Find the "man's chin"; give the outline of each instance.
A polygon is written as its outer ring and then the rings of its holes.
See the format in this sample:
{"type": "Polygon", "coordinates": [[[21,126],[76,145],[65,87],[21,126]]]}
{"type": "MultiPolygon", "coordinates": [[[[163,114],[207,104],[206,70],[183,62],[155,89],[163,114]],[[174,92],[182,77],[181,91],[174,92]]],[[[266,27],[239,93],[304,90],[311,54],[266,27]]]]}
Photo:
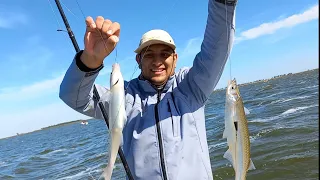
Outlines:
{"type": "Polygon", "coordinates": [[[151,78],[151,83],[155,85],[162,85],[166,82],[166,78],[162,77],[155,77],[151,78]]]}

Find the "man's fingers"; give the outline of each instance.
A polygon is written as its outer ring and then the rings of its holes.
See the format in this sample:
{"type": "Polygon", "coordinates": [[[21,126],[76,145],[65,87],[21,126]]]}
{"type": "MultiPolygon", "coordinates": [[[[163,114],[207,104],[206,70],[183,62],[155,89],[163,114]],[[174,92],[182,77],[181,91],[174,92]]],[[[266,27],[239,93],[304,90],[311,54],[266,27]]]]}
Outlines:
{"type": "MultiPolygon", "coordinates": [[[[103,33],[107,33],[107,32],[109,28],[112,23],[109,19],[105,19],[103,24],[102,31],[103,33]]],[[[109,35],[110,34],[106,35],[109,36],[109,35]]]]}
{"type": "Polygon", "coordinates": [[[96,17],[95,22],[93,18],[89,16],[85,20],[87,28],[85,38],[86,43],[86,48],[91,49],[93,52],[95,48],[94,46],[98,41],[101,46],[101,40],[106,42],[103,43],[107,43],[103,45],[106,50],[108,53],[112,52],[114,48],[117,44],[119,41],[120,28],[120,24],[118,22],[114,22],[114,23],[110,20],[109,19],[105,19],[101,16],[96,17]],[[99,35],[100,37],[97,36],[99,35]],[[92,41],[91,39],[92,36],[92,41]],[[102,39],[99,38],[101,37],[102,39]]]}
{"type": "Polygon", "coordinates": [[[96,26],[98,30],[101,30],[102,27],[104,22],[104,18],[102,16],[98,16],[96,19],[96,26]]]}
{"type": "Polygon", "coordinates": [[[120,33],[120,24],[117,22],[115,22],[110,25],[108,31],[107,29],[107,34],[110,35],[114,35],[119,37],[120,33]]]}
{"type": "Polygon", "coordinates": [[[110,41],[114,44],[118,43],[119,39],[119,37],[115,35],[111,35],[113,36],[110,36],[110,41]]]}
{"type": "Polygon", "coordinates": [[[85,21],[87,26],[87,27],[92,28],[96,28],[95,22],[94,21],[92,17],[90,16],[88,16],[85,21]]]}
{"type": "Polygon", "coordinates": [[[114,35],[110,36],[107,40],[107,46],[111,48],[112,48],[112,51],[114,49],[119,40],[119,38],[117,36],[114,35]]]}
{"type": "Polygon", "coordinates": [[[85,21],[87,26],[87,30],[89,33],[89,31],[93,32],[97,29],[102,31],[103,32],[101,33],[106,35],[106,37],[110,37],[110,36],[114,35],[119,37],[120,33],[120,24],[117,22],[112,23],[112,21],[108,19],[105,19],[101,16],[96,17],[96,21],[95,22],[91,16],[88,16],[85,21]]]}

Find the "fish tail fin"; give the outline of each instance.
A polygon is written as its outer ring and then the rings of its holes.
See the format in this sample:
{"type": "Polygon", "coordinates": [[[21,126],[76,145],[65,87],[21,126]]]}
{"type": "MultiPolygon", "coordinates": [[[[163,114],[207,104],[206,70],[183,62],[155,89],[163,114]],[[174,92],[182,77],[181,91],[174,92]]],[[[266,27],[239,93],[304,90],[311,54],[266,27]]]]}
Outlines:
{"type": "Polygon", "coordinates": [[[114,166],[112,163],[112,166],[109,162],[108,166],[104,169],[102,176],[103,176],[105,180],[111,180],[111,178],[114,166]]]}
{"type": "Polygon", "coordinates": [[[117,155],[121,143],[122,133],[122,129],[114,128],[116,129],[111,129],[112,132],[110,132],[110,141],[111,143],[109,147],[109,161],[107,166],[104,170],[103,175],[102,173],[103,177],[107,180],[110,180],[112,175],[113,170],[117,155]]]}
{"type": "Polygon", "coordinates": [[[253,162],[251,158],[250,157],[250,162],[248,170],[255,170],[256,169],[253,162]]]}

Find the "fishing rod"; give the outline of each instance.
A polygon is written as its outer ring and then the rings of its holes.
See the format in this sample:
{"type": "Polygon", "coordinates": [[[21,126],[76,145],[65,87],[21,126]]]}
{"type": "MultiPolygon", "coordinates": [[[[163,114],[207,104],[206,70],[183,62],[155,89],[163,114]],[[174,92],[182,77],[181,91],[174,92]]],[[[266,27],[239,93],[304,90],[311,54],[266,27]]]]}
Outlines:
{"type": "MultiPolygon", "coordinates": [[[[55,0],[57,6],[60,14],[63,20],[67,30],[69,36],[75,49],[77,53],[80,52],[80,49],[76,40],[75,36],[72,31],[67,19],[62,8],[59,0],[55,0]]],[[[126,160],[123,152],[120,146],[118,152],[119,155],[125,170],[127,175],[130,180],[133,180],[133,177],[129,168],[128,164],[126,160]]],[[[102,102],[99,102],[98,104],[101,111],[106,124],[109,129],[108,117],[106,111],[102,102]]],[[[93,91],[94,95],[98,101],[100,98],[100,97],[97,90],[95,85],[93,85],[94,90],[93,91]]]]}

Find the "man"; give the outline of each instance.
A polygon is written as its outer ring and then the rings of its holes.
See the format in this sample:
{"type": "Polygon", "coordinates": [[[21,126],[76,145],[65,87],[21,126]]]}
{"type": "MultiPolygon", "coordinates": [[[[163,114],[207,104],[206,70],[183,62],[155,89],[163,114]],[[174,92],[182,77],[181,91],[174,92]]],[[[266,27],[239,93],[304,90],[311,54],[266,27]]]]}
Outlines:
{"type": "MultiPolygon", "coordinates": [[[[145,33],[142,37],[136,52],[136,60],[141,70],[140,76],[126,83],[126,103],[127,121],[123,130],[123,150],[130,169],[135,179],[151,180],[155,179],[186,180],[194,180],[213,179],[206,136],[204,105],[219,80],[225,65],[232,44],[234,32],[234,16],[236,0],[230,0],[226,2],[222,0],[209,0],[207,24],[201,50],[195,57],[192,68],[184,68],[175,74],[175,69],[178,58],[174,41],[168,33],[162,30],[152,30],[145,33]]],[[[84,50],[78,53],[67,71],[60,88],[60,98],[68,105],[75,110],[86,115],[97,118],[102,118],[101,113],[97,107],[97,100],[93,96],[93,85],[98,73],[103,67],[104,60],[113,50],[119,40],[120,27],[118,23],[99,17],[95,21],[90,17],[86,18],[87,28],[84,39],[85,43],[84,50]],[[103,43],[101,36],[105,38],[103,43]]],[[[100,96],[106,91],[104,87],[96,85],[100,96]]]]}

